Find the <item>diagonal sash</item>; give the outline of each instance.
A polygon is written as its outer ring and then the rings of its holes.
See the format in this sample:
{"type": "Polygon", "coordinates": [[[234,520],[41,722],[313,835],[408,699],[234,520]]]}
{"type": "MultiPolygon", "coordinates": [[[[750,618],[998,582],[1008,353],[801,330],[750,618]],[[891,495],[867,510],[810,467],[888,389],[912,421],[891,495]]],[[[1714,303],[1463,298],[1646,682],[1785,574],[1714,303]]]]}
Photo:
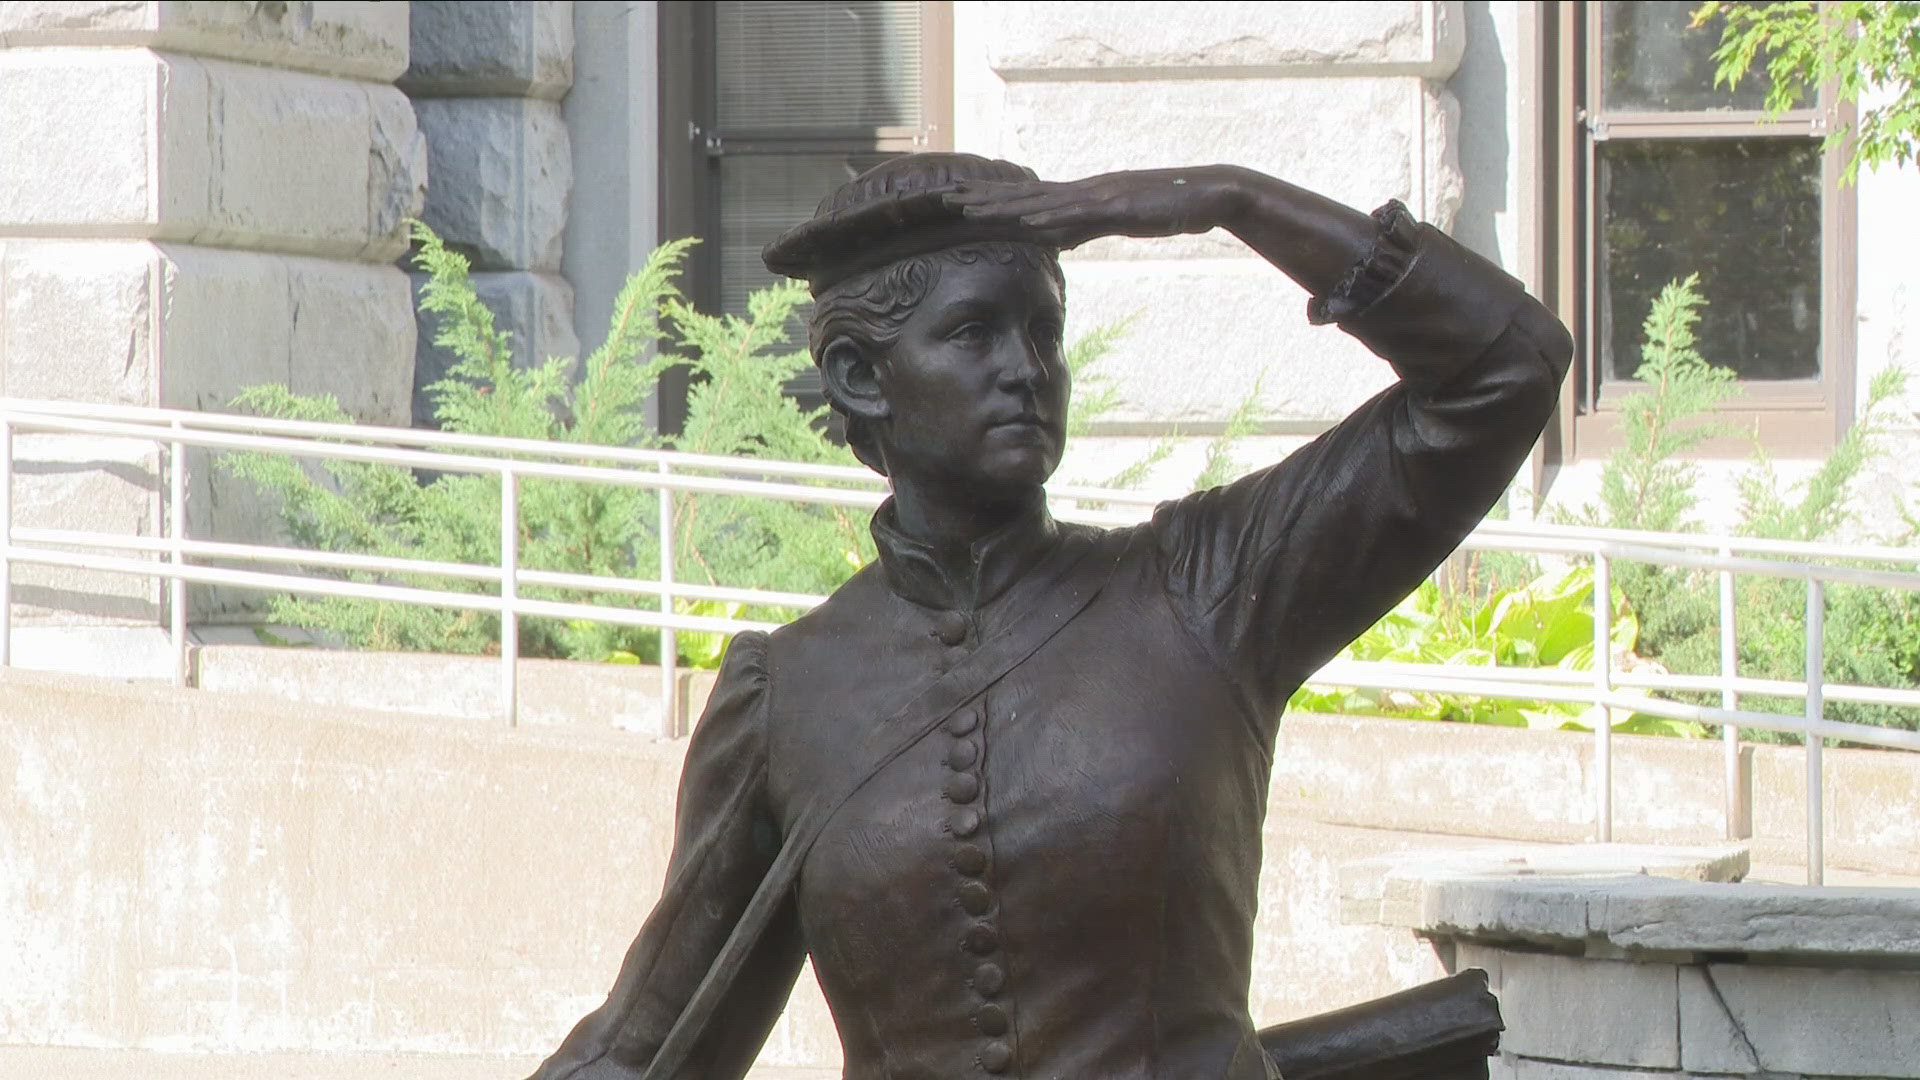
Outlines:
{"type": "MultiPolygon", "coordinates": [[[[671,1080],[676,1077],[795,882],[805,858],[835,813],[883,769],[934,731],[950,716],[1040,649],[1094,600],[1116,569],[1125,544],[1108,541],[1070,552],[1064,543],[1035,572],[1036,583],[1027,596],[1009,596],[1006,601],[1021,608],[1019,616],[943,675],[914,689],[886,721],[872,727],[855,753],[869,763],[852,782],[817,794],[796,817],[782,847],[727,940],[644,1072],[644,1080],[671,1080]]],[[[606,1056],[620,1029],[615,1024],[600,1051],[554,1079],[564,1080],[606,1056]]]]}

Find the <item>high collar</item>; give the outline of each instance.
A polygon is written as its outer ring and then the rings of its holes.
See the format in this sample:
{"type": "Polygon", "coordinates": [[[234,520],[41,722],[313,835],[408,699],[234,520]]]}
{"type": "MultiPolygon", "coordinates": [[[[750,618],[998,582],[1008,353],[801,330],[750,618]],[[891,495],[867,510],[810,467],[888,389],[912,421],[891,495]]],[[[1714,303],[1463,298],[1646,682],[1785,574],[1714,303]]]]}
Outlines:
{"type": "Polygon", "coordinates": [[[933,608],[971,610],[987,604],[1020,578],[1057,539],[1059,529],[1047,509],[1044,495],[1038,495],[1015,519],[969,546],[969,567],[954,568],[943,565],[932,546],[903,533],[898,527],[893,499],[888,498],[874,514],[870,527],[888,583],[895,593],[912,602],[933,608]]]}

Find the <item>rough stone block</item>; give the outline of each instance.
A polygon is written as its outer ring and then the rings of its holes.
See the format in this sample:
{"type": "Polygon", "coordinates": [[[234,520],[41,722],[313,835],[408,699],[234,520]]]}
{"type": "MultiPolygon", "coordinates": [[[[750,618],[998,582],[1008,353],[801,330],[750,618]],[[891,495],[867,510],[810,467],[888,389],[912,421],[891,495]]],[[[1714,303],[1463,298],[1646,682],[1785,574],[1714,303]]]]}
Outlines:
{"type": "Polygon", "coordinates": [[[418,210],[425,198],[426,149],[404,95],[390,87],[175,54],[63,49],[0,54],[0,115],[28,118],[27,142],[38,152],[0,156],[0,235],[107,236],[172,240],[390,261],[406,249],[403,220],[418,210]]]}
{"type": "Polygon", "coordinates": [[[1007,78],[1083,79],[1161,69],[1195,69],[1278,74],[1353,67],[1369,73],[1413,74],[1444,79],[1458,65],[1464,45],[1461,3],[1400,0],[1391,3],[1339,4],[1284,2],[1197,5],[1184,3],[991,3],[984,5],[990,65],[1007,78]]]}
{"type": "Polygon", "coordinates": [[[1715,984],[1708,982],[1705,968],[1686,966],[1678,969],[1681,1064],[1689,1072],[1748,1074],[1759,1071],[1761,1067],[1750,1038],[1739,1028],[1720,997],[1715,984]]]}
{"type": "Polygon", "coordinates": [[[522,98],[449,98],[417,100],[414,105],[427,142],[431,182],[421,217],[452,246],[471,255],[476,269],[558,271],[572,178],[569,136],[558,104],[522,98]]]}
{"type": "Polygon", "coordinates": [[[395,259],[406,249],[402,220],[425,200],[425,148],[408,122],[410,110],[399,90],[208,60],[211,159],[204,227],[187,238],[199,242],[384,261],[395,259]]]}
{"type": "MultiPolygon", "coordinates": [[[[53,228],[84,228],[96,235],[139,229],[153,217],[156,196],[152,164],[157,152],[150,127],[158,91],[155,59],[140,53],[103,51],[98,53],[20,51],[0,53],[0,115],[6,118],[8,151],[0,154],[0,235],[40,232],[53,228]]],[[[0,13],[17,10],[0,4],[0,13]]]]}
{"type": "Polygon", "coordinates": [[[0,386],[9,396],[141,405],[153,404],[157,377],[153,320],[158,263],[151,245],[136,242],[11,240],[0,246],[0,386]]]}
{"type": "Polygon", "coordinates": [[[1691,1071],[1793,1073],[1855,1077],[1920,1078],[1920,1028],[1911,1021],[1920,1014],[1920,972],[1909,970],[1840,970],[1717,964],[1707,966],[1698,982],[1682,985],[1681,1039],[1689,1054],[1684,1066],[1691,1071]]]}
{"type": "Polygon", "coordinates": [[[408,426],[416,334],[412,297],[406,274],[396,268],[307,258],[287,258],[289,289],[292,299],[290,385],[297,393],[332,393],[356,422],[399,427],[408,426]]]}
{"type": "Polygon", "coordinates": [[[1502,1008],[1508,1028],[1502,1038],[1502,1048],[1521,1056],[1622,1067],[1669,1069],[1679,1068],[1676,971],[1673,965],[1630,963],[1541,954],[1506,953],[1502,959],[1502,1008]]]}
{"type": "MultiPolygon", "coordinates": [[[[77,435],[15,434],[14,527],[74,530],[118,536],[154,536],[159,530],[159,458],[154,445],[143,441],[77,435]]],[[[20,561],[13,568],[14,614],[24,622],[97,623],[150,623],[160,618],[161,587],[153,580],[135,576],[20,561]]]]}
{"type": "MultiPolygon", "coordinates": [[[[552,357],[576,357],[581,349],[573,327],[573,293],[565,280],[557,275],[523,272],[485,272],[472,275],[472,283],[482,302],[494,313],[496,327],[511,332],[516,366],[531,366],[552,357]]],[[[433,402],[426,388],[442,378],[456,360],[451,352],[432,343],[438,329],[433,319],[421,314],[411,394],[411,420],[416,426],[434,427],[433,402]]],[[[418,272],[412,276],[416,291],[426,276],[418,272]]]]}
{"type": "Polygon", "coordinates": [[[1066,264],[1072,335],[1131,318],[1128,329],[1097,369],[1119,392],[1121,405],[1103,419],[1114,422],[1189,424],[1225,421],[1260,382],[1258,415],[1266,420],[1337,420],[1394,379],[1388,366],[1338,330],[1307,325],[1304,293],[1259,259],[1139,261],[1074,259],[1066,264]],[[1169,364],[1204,373],[1204,377],[1168,379],[1169,364]],[[1210,328],[1203,341],[1193,330],[1199,324],[1210,328]]]}
{"type": "Polygon", "coordinates": [[[0,46],[140,46],[368,80],[391,81],[408,67],[408,4],[315,2],[305,0],[283,3],[235,3],[212,0],[148,0],[144,2],[18,2],[0,5],[0,46]]]}
{"type": "Polygon", "coordinates": [[[397,83],[412,96],[500,95],[561,99],[573,83],[573,3],[524,0],[479,4],[457,0],[418,0],[411,4],[411,64],[397,83]]]}
{"type": "MultiPolygon", "coordinates": [[[[1445,228],[1458,205],[1460,182],[1455,144],[1458,108],[1449,91],[1416,77],[1373,78],[1198,79],[1139,82],[1015,82],[1006,87],[1000,154],[1033,167],[1042,177],[1067,179],[1138,166],[1136,147],[1152,145],[1157,165],[1239,164],[1288,179],[1352,205],[1368,208],[1399,197],[1419,216],[1445,228]]],[[[1242,250],[1228,236],[1155,241],[1107,240],[1089,246],[1088,253],[1109,258],[1114,252],[1136,250],[1161,258],[1169,254],[1214,255],[1242,250]]]]}

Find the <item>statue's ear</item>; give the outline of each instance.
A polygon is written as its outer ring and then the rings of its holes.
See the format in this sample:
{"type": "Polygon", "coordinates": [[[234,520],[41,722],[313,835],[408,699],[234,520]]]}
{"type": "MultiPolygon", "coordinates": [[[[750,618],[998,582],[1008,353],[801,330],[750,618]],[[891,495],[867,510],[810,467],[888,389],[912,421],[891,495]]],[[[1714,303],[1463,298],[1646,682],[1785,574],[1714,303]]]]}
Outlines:
{"type": "Polygon", "coordinates": [[[877,422],[889,416],[889,410],[876,376],[873,360],[862,347],[850,337],[840,336],[831,341],[821,355],[821,372],[826,393],[849,417],[870,422],[877,422]]]}

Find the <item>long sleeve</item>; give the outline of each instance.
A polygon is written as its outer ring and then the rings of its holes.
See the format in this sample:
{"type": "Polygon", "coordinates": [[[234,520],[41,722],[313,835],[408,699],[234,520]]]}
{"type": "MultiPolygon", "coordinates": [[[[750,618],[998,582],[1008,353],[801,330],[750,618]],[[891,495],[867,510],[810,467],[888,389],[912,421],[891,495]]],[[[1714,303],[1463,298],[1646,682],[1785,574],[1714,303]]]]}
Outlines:
{"type": "Polygon", "coordinates": [[[1401,379],[1312,443],[1265,471],[1161,507],[1153,523],[1170,595],[1192,631],[1248,691],[1253,706],[1270,725],[1298,684],[1387,611],[1455,548],[1500,496],[1550,417],[1573,349],[1567,331],[1518,282],[1431,227],[1414,224],[1395,204],[1379,213],[1383,231],[1374,255],[1330,297],[1309,306],[1315,321],[1334,321],[1393,366],[1401,379]]]}
{"type": "MultiPolygon", "coordinates": [[[[765,634],[741,632],[730,645],[707,707],[690,740],[678,792],[675,842],[662,895],[630,949],[605,1004],[580,1021],[558,1049],[534,1074],[533,1080],[628,1080],[645,1074],[655,1054],[725,944],[779,850],[781,838],[765,800],[767,772],[765,634]]],[[[745,962],[745,967],[679,1075],[714,1080],[745,1075],[782,1008],[805,956],[790,899],[745,962]]]]}

